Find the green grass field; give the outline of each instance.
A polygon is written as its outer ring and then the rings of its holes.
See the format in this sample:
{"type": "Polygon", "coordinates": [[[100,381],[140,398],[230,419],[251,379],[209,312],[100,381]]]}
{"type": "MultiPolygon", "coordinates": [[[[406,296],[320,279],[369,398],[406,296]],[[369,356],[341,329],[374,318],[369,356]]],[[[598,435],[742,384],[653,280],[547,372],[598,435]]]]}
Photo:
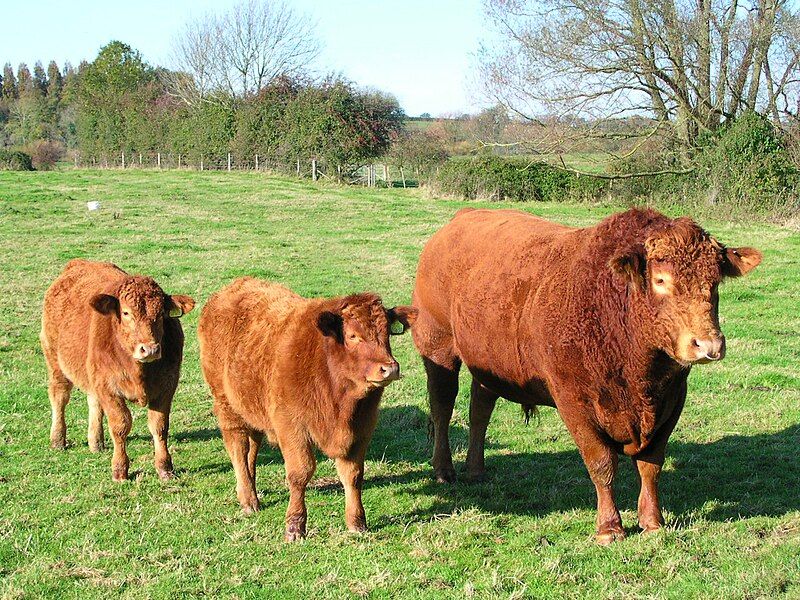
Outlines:
{"type": "MultiPolygon", "coordinates": [[[[192,294],[200,307],[211,293],[235,277],[247,274],[279,281],[306,295],[334,295],[369,289],[381,293],[387,305],[409,301],[418,254],[426,240],[464,203],[426,198],[418,192],[318,186],[296,180],[249,173],[68,171],[47,173],[0,173],[0,590],[1,598],[222,597],[542,598],[547,597],[800,598],[800,235],[796,229],[761,223],[703,222],[723,242],[762,248],[766,260],[752,275],[721,287],[722,326],[728,338],[728,356],[722,363],[695,368],[685,411],[672,438],[660,487],[667,526],[662,532],[644,537],[635,530],[636,485],[631,466],[623,460],[616,490],[630,537],[605,549],[593,543],[595,493],[576,449],[555,411],[546,408],[526,427],[517,404],[498,402],[487,444],[488,483],[440,486],[431,479],[424,374],[409,335],[394,339],[395,353],[407,377],[388,387],[367,462],[364,498],[370,532],[348,535],[343,524],[344,502],[332,462],[322,458],[309,497],[309,537],[300,544],[283,543],[283,518],[288,498],[279,451],[265,446],[259,458],[258,484],[263,510],[252,517],[242,517],[234,491],[234,476],[211,412],[211,401],[199,370],[196,331],[199,309],[183,318],[188,347],[173,410],[170,445],[179,479],[164,484],[156,477],[144,410],[137,407],[130,445],[132,481],[114,485],[110,475],[110,452],[90,454],[86,441],[87,410],[84,393],[75,392],[67,411],[69,448],[63,452],[48,449],[49,415],[44,364],[38,342],[41,301],[47,287],[71,257],[111,260],[129,271],[152,274],[168,292],[192,294]],[[87,212],[87,200],[101,200],[101,211],[87,212]]],[[[588,225],[619,208],[612,206],[526,204],[522,209],[573,225],[588,225]]],[[[452,428],[457,469],[464,462],[467,437],[467,381],[464,377],[452,428]]]]}

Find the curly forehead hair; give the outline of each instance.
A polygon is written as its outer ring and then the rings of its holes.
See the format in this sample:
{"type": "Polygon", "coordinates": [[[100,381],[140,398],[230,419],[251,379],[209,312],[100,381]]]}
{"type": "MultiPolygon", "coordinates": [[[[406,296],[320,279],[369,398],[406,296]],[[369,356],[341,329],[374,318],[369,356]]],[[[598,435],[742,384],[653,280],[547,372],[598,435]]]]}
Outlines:
{"type": "Polygon", "coordinates": [[[720,266],[723,256],[723,247],[709,234],[688,217],[683,217],[656,225],[651,231],[645,242],[645,248],[648,260],[665,261],[670,262],[677,270],[690,272],[705,280],[715,280],[720,278],[720,266]]]}
{"type": "Polygon", "coordinates": [[[370,330],[386,326],[385,310],[380,297],[376,293],[365,293],[355,294],[342,298],[340,304],[342,317],[346,320],[353,320],[360,324],[365,330],[370,330]]]}
{"type": "Polygon", "coordinates": [[[162,289],[151,277],[137,276],[132,276],[125,279],[121,282],[117,291],[117,296],[120,301],[130,306],[149,313],[152,310],[159,310],[163,307],[164,293],[162,289]]]}

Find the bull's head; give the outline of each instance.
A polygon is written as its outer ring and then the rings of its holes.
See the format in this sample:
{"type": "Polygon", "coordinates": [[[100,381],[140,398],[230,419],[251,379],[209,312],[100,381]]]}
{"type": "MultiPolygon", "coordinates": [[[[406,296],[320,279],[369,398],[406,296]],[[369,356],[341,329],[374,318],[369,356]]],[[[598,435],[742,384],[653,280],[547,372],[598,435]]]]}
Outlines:
{"type": "Polygon", "coordinates": [[[613,257],[610,262],[611,269],[628,283],[635,293],[643,295],[653,318],[651,335],[661,349],[681,364],[688,365],[719,360],[725,356],[725,338],[720,329],[718,313],[718,285],[725,277],[737,277],[746,274],[760,264],[762,256],[758,250],[751,248],[726,248],[688,218],[680,218],[652,233],[644,243],[613,257]]]}
{"type": "Polygon", "coordinates": [[[142,363],[152,362],[161,358],[161,349],[165,318],[178,318],[192,310],[195,304],[193,299],[184,295],[167,295],[151,277],[134,276],[125,278],[113,292],[94,295],[90,302],[92,308],[102,314],[111,316],[116,320],[115,333],[119,345],[131,354],[133,359],[142,363]]]}
{"type": "Polygon", "coordinates": [[[400,377],[400,368],[391,351],[389,339],[390,335],[402,334],[412,326],[417,317],[417,309],[409,306],[400,306],[389,309],[384,308],[380,298],[373,294],[356,294],[342,299],[334,306],[322,311],[318,316],[317,327],[325,338],[328,360],[337,374],[358,385],[364,385],[369,389],[383,387],[400,377]]]}

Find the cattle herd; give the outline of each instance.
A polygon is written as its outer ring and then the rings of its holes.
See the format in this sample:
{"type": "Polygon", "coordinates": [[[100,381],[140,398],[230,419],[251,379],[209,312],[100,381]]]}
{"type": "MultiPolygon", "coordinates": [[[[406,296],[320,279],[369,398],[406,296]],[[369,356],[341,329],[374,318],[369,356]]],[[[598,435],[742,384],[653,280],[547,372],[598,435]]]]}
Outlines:
{"type": "MultiPolygon", "coordinates": [[[[462,363],[472,375],[466,476],[477,480],[484,476],[484,438],[497,398],[519,402],[528,413],[538,406],[555,406],[578,447],[597,493],[596,541],[605,545],[625,535],[612,490],[620,453],[630,456],[641,483],[638,505],[639,527],[647,533],[664,525],[656,489],[668,439],[683,409],[691,366],[724,358],[725,342],[718,320],[718,283],[748,273],[762,261],[757,249],[724,247],[689,218],[672,219],[652,210],[634,209],[610,216],[591,228],[570,228],[515,210],[463,209],[424,245],[410,306],[384,307],[379,296],[368,292],[327,299],[306,299],[280,285],[247,277],[238,279],[209,297],[198,324],[201,369],[213,397],[213,407],[236,477],[236,495],[245,514],[257,510],[256,458],[264,436],[282,452],[290,494],[284,533],[289,542],[306,536],[305,490],[315,471],[314,446],[333,459],[345,493],[345,520],[349,531],[365,531],[366,519],[361,499],[365,455],[377,422],[382,389],[399,377],[400,367],[390,351],[390,336],[410,330],[425,367],[434,438],[433,467],[436,480],[452,483],[456,477],[447,436],[462,363]]],[[[155,467],[161,479],[175,477],[167,442],[171,402],[178,383],[185,338],[178,318],[194,309],[192,297],[166,294],[151,277],[131,276],[112,264],[72,259],[45,294],[40,340],[48,369],[52,424],[50,438],[53,448],[66,448],[65,408],[75,384],[87,394],[89,409],[88,443],[92,452],[104,449],[103,415],[113,440],[112,479],[125,482],[130,466],[125,444],[133,422],[127,402],[146,407],[155,449],[155,467]]]]}

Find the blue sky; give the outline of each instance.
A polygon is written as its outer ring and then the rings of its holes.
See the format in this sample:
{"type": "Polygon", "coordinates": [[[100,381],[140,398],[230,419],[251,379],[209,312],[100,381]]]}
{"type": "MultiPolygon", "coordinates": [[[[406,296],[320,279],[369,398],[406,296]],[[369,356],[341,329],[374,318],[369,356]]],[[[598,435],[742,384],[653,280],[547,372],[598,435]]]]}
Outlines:
{"type": "MultiPolygon", "coordinates": [[[[317,66],[318,70],[340,72],[360,85],[374,87],[394,94],[410,116],[428,112],[434,115],[478,111],[481,105],[471,85],[474,57],[481,37],[485,34],[480,0],[410,0],[401,2],[385,0],[292,0],[295,7],[310,14],[317,22],[324,52],[317,66]]],[[[138,49],[151,64],[168,65],[172,37],[186,20],[233,5],[235,0],[140,0],[125,2],[79,0],[51,2],[15,0],[0,0],[0,14],[12,19],[13,27],[3,26],[0,41],[0,62],[27,62],[31,68],[36,60],[78,63],[82,59],[92,60],[101,46],[113,39],[119,39],[138,49]]]]}

